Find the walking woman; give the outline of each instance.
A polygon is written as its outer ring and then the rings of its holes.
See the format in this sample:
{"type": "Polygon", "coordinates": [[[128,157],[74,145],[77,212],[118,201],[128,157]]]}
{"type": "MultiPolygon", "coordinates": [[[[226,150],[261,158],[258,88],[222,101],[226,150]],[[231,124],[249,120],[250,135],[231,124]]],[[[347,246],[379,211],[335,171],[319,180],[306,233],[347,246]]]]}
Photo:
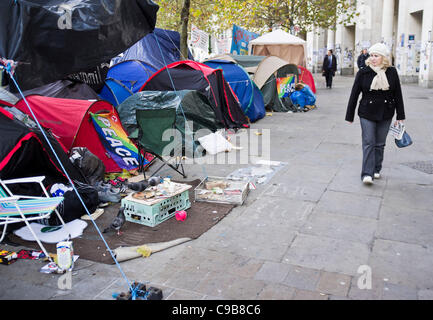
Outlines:
{"type": "Polygon", "coordinates": [[[362,165],[361,178],[364,184],[371,185],[374,179],[379,179],[382,166],[387,135],[393,118],[396,111],[396,121],[401,122],[405,119],[404,105],[399,77],[396,69],[390,65],[388,48],[383,43],[379,43],[372,46],[369,50],[370,57],[366,60],[366,67],[362,69],[357,73],[349,101],[346,114],[346,121],[353,123],[354,117],[359,95],[362,91],[362,98],[359,104],[358,113],[360,120],[362,132],[362,137],[363,159],[362,165]]]}

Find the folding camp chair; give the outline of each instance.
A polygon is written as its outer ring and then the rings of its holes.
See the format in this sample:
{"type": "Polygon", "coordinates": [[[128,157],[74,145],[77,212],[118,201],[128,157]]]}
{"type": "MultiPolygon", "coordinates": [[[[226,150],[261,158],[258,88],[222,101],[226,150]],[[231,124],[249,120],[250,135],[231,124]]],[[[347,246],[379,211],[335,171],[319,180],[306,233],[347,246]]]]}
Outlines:
{"type": "Polygon", "coordinates": [[[141,157],[141,150],[150,153],[163,162],[163,164],[152,174],[154,175],[161,170],[164,166],[168,166],[186,178],[182,162],[182,139],[177,130],[175,130],[176,112],[176,108],[167,108],[165,109],[154,109],[136,110],[136,119],[138,127],[138,134],[137,138],[140,157],[141,157]],[[174,159],[174,164],[169,162],[174,159]],[[166,160],[162,157],[170,158],[166,160]]]}
{"type": "Polygon", "coordinates": [[[54,210],[64,227],[65,224],[61,216],[57,210],[58,205],[63,201],[63,197],[50,197],[43,184],[44,176],[23,178],[8,180],[0,180],[0,226],[3,226],[3,231],[0,239],[0,243],[6,234],[7,225],[13,223],[24,222],[27,226],[40,247],[46,256],[52,261],[46,250],[30,225],[29,221],[39,220],[48,218],[54,210]],[[14,195],[7,186],[10,184],[19,184],[22,183],[38,183],[42,189],[46,197],[14,195]]]}

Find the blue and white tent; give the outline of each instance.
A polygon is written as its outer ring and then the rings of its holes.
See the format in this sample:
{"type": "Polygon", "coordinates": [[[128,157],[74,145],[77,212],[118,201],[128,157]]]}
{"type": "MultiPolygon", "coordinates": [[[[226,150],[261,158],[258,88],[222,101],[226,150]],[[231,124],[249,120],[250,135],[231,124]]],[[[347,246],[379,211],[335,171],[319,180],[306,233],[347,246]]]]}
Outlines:
{"type": "Polygon", "coordinates": [[[238,99],[244,113],[252,123],[264,117],[266,113],[262,93],[252,80],[245,69],[233,61],[221,60],[215,59],[217,60],[208,60],[203,63],[214,69],[222,69],[224,77],[234,92],[238,99]]]}

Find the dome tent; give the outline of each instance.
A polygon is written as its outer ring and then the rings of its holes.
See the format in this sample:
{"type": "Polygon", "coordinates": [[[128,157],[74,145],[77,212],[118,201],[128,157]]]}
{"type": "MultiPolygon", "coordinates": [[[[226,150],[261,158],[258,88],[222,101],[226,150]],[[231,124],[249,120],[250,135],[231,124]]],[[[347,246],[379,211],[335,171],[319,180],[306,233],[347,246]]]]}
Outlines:
{"type": "Polygon", "coordinates": [[[139,91],[168,91],[191,90],[196,90],[204,94],[210,101],[214,109],[217,119],[224,127],[229,129],[248,128],[249,124],[247,119],[241,108],[239,103],[231,88],[225,79],[222,70],[213,69],[203,64],[193,61],[187,60],[173,63],[161,69],[152,76],[143,86],[139,91]]]}
{"type": "Polygon", "coordinates": [[[266,113],[262,93],[249,76],[246,70],[234,61],[221,60],[215,59],[209,59],[203,63],[214,69],[222,69],[225,78],[233,90],[237,97],[246,116],[249,118],[252,123],[264,117],[266,113]]]}

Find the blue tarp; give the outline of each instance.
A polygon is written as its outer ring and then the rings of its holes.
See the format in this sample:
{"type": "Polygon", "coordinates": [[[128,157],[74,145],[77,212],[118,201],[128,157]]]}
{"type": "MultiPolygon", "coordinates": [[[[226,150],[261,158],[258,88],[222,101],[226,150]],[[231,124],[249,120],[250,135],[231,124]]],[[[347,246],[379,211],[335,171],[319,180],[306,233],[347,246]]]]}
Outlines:
{"type": "Polygon", "coordinates": [[[249,118],[252,123],[264,117],[266,113],[262,93],[250,78],[248,74],[241,66],[229,61],[219,60],[204,61],[205,64],[214,69],[222,69],[224,77],[229,84],[239,101],[245,115],[249,118]]]}
{"type": "Polygon", "coordinates": [[[158,70],[174,62],[182,60],[194,60],[190,52],[188,59],[181,58],[180,49],[180,36],[179,32],[155,28],[155,30],[147,35],[119,56],[112,59],[112,64],[116,64],[123,61],[130,60],[137,60],[145,62],[158,70]],[[160,55],[162,50],[163,56],[160,55]]]}
{"type": "MultiPolygon", "coordinates": [[[[104,86],[100,93],[101,98],[110,102],[115,106],[121,104],[124,100],[138,91],[150,77],[154,73],[167,65],[177,61],[182,60],[179,47],[180,45],[180,36],[178,32],[156,28],[152,33],[150,33],[120,55],[111,60],[112,67],[108,71],[104,86]]],[[[192,56],[189,52],[189,59],[193,60],[192,56]]]]}
{"type": "Polygon", "coordinates": [[[293,103],[293,104],[298,105],[302,108],[303,108],[307,105],[311,105],[311,106],[315,105],[316,101],[316,97],[308,85],[304,85],[304,88],[298,91],[293,92],[290,97],[293,103]]]}
{"type": "Polygon", "coordinates": [[[103,100],[107,100],[115,106],[117,106],[122,103],[126,99],[138,91],[157,69],[141,61],[132,60],[130,61],[124,61],[117,64],[110,68],[107,74],[104,86],[99,95],[103,100]]]}

